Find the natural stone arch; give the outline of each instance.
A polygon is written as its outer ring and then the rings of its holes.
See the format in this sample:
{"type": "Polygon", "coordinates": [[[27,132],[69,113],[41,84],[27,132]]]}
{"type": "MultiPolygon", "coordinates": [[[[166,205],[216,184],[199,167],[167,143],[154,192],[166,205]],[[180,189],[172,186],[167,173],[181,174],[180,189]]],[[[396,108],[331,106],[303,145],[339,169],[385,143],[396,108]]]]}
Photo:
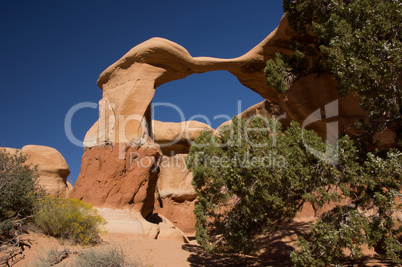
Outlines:
{"type": "MultiPolygon", "coordinates": [[[[338,113],[335,119],[339,122],[339,131],[347,130],[353,134],[354,128],[347,129],[358,119],[367,117],[360,108],[358,95],[341,99],[338,95],[335,81],[331,75],[310,75],[295,82],[285,94],[279,94],[272,88],[267,86],[263,71],[266,61],[275,57],[276,52],[290,53],[289,40],[297,35],[288,25],[286,15],[281,20],[278,27],[264,40],[244,55],[233,59],[224,59],[204,57],[193,57],[180,45],[162,38],[153,38],[138,45],[109,67],[99,76],[98,85],[103,91],[103,97],[100,103],[100,118],[87,133],[83,144],[88,150],[84,153],[80,174],[71,195],[100,207],[129,208],[140,212],[144,218],[155,211],[155,195],[157,186],[159,165],[164,153],[158,144],[162,142],[157,136],[151,126],[151,104],[157,87],[171,81],[184,78],[191,74],[219,70],[225,70],[236,76],[241,83],[268,100],[256,105],[252,110],[248,110],[248,114],[263,113],[272,108],[273,111],[286,114],[286,121],[295,120],[301,124],[315,111],[326,110],[326,106],[336,100],[338,113]],[[146,166],[137,163],[143,161],[153,163],[146,166]]],[[[323,137],[327,136],[326,120],[315,124],[311,127],[323,137]]],[[[176,125],[171,125],[161,122],[158,127],[169,127],[184,129],[176,125]]],[[[191,204],[182,210],[186,214],[192,213],[191,204]]],[[[194,139],[200,131],[196,128],[192,135],[194,139]]],[[[185,200],[195,196],[185,192],[185,200]]],[[[160,207],[159,212],[165,208],[160,207]]]]}
{"type": "MultiPolygon", "coordinates": [[[[242,84],[256,92],[264,98],[280,105],[286,114],[288,121],[295,120],[301,123],[313,112],[322,108],[327,104],[335,100],[339,100],[339,120],[341,131],[352,125],[358,119],[366,117],[364,113],[360,108],[358,97],[352,96],[345,99],[339,98],[336,89],[336,81],[329,75],[323,75],[319,77],[312,75],[301,79],[293,85],[287,93],[280,95],[272,88],[267,86],[263,70],[266,61],[275,57],[276,52],[290,52],[289,40],[297,35],[289,26],[285,14],[276,29],[260,43],[243,56],[231,59],[224,59],[205,57],[192,57],[185,48],[171,41],[161,38],[153,38],[134,47],[120,59],[105,70],[98,79],[98,85],[103,91],[103,101],[111,103],[114,108],[107,108],[105,114],[108,119],[112,114],[116,120],[107,120],[92,127],[85,139],[84,143],[92,145],[96,143],[129,143],[148,135],[147,141],[151,141],[152,131],[150,127],[150,107],[156,88],[162,84],[175,80],[184,78],[193,73],[200,73],[217,70],[225,70],[235,75],[242,84]],[[106,138],[96,141],[95,133],[99,132],[106,133],[106,138]],[[102,126],[106,124],[106,129],[98,129],[102,126]],[[145,121],[148,127],[141,126],[145,121]]],[[[325,122],[314,125],[313,129],[317,131],[321,136],[326,137],[326,126],[325,122]]]]}

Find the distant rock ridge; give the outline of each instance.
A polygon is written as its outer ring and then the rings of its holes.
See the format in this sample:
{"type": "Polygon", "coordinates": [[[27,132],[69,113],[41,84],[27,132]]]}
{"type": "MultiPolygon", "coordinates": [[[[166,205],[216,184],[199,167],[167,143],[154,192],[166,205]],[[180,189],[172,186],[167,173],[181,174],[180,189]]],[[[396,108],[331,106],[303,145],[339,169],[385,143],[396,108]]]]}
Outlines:
{"type": "Polygon", "coordinates": [[[22,149],[10,148],[0,148],[11,154],[18,152],[28,156],[27,164],[38,165],[38,175],[39,173],[38,183],[49,195],[58,197],[67,198],[72,190],[73,186],[67,181],[67,178],[70,173],[69,167],[66,161],[59,151],[51,147],[36,145],[26,145],[22,149]]]}
{"type": "Polygon", "coordinates": [[[153,38],[134,47],[120,59],[105,70],[100,76],[97,83],[104,93],[99,103],[99,119],[86,134],[84,141],[85,152],[82,160],[81,171],[71,195],[92,203],[99,207],[132,209],[141,213],[144,218],[156,212],[163,215],[184,231],[194,231],[194,216],[193,211],[195,194],[191,184],[192,174],[183,165],[191,143],[203,130],[213,130],[207,125],[196,122],[173,123],[152,121],[152,101],[157,87],[171,81],[184,78],[191,74],[219,70],[225,70],[236,76],[242,84],[261,95],[266,100],[241,113],[246,117],[257,115],[280,118],[285,127],[293,119],[307,129],[313,129],[324,139],[335,139],[341,131],[354,135],[358,133],[354,126],[356,120],[368,118],[359,105],[359,97],[355,95],[340,99],[336,89],[336,82],[331,75],[310,75],[295,82],[286,93],[280,94],[274,89],[268,86],[263,71],[267,60],[273,59],[278,52],[291,53],[289,48],[290,38],[299,37],[290,27],[284,14],[277,28],[260,43],[243,56],[231,59],[223,59],[207,57],[192,57],[185,48],[171,41],[161,38],[153,38]],[[336,125],[328,122],[337,121],[336,125]]]}

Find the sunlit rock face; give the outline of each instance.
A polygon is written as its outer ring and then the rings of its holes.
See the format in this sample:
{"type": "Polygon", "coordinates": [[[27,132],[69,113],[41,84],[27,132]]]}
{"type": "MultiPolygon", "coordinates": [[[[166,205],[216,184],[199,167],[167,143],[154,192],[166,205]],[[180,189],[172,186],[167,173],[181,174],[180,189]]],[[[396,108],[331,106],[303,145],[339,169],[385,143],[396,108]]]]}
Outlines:
{"type": "Polygon", "coordinates": [[[8,148],[0,148],[1,149],[5,149],[6,152],[13,154],[17,152],[20,152],[28,157],[28,159],[25,163],[33,166],[37,166],[39,176],[38,183],[49,195],[65,198],[69,196],[72,186],[67,180],[67,178],[70,173],[69,167],[66,161],[59,151],[51,147],[35,145],[26,145],[22,149],[8,148]]]}
{"type": "Polygon", "coordinates": [[[193,140],[204,130],[213,131],[209,126],[198,122],[173,123],[152,121],[151,106],[153,97],[158,86],[171,81],[184,78],[191,74],[219,70],[225,70],[236,76],[240,83],[261,95],[266,100],[243,112],[244,117],[260,115],[268,118],[274,116],[280,119],[285,127],[293,120],[298,121],[303,128],[315,130],[324,140],[335,141],[339,133],[344,132],[351,134],[358,134],[353,123],[359,119],[366,119],[366,115],[359,106],[359,97],[355,95],[340,99],[336,89],[336,82],[331,75],[308,76],[296,81],[286,93],[280,94],[267,85],[263,70],[267,60],[274,58],[277,52],[291,53],[289,46],[290,39],[299,36],[289,27],[286,14],[281,20],[277,28],[260,43],[244,55],[231,59],[223,59],[207,57],[192,57],[187,50],[178,44],[162,38],[153,38],[134,47],[120,59],[105,70],[98,79],[98,85],[103,92],[103,97],[99,103],[99,118],[86,134],[84,142],[85,151],[82,162],[81,171],[71,196],[86,200],[100,207],[129,208],[140,211],[144,218],[155,212],[162,214],[177,225],[189,231],[194,228],[194,216],[192,212],[195,196],[191,183],[192,175],[184,166],[184,159],[193,140]],[[149,161],[151,165],[132,163],[149,161]]]}

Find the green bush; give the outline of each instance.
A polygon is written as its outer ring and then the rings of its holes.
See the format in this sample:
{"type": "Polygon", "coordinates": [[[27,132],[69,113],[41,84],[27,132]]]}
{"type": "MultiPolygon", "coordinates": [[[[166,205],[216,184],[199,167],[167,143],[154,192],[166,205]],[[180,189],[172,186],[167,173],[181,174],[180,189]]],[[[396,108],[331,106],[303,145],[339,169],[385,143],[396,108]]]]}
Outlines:
{"type": "MultiPolygon", "coordinates": [[[[402,117],[401,106],[402,92],[401,87],[402,59],[401,54],[402,44],[401,29],[402,21],[400,0],[353,0],[283,0],[283,7],[287,15],[289,24],[297,33],[289,41],[289,50],[277,54],[275,58],[268,60],[265,70],[268,84],[281,93],[289,89],[294,82],[309,75],[331,74],[337,82],[337,90],[342,97],[358,93],[361,99],[361,107],[367,112],[368,120],[359,123],[364,136],[361,140],[365,145],[359,150],[364,150],[372,145],[374,134],[388,128],[394,130],[398,136],[399,146],[402,146],[402,117]]],[[[317,88],[317,90],[326,90],[326,88],[317,88]]]]}
{"type": "Polygon", "coordinates": [[[106,223],[105,221],[90,204],[85,203],[77,199],[63,199],[52,197],[43,197],[36,205],[36,213],[34,219],[35,225],[41,229],[45,233],[49,235],[61,238],[69,239],[77,243],[84,245],[99,241],[99,234],[102,232],[101,227],[106,223]]]}
{"type": "Polygon", "coordinates": [[[193,183],[199,200],[195,203],[196,227],[196,239],[206,250],[216,253],[249,253],[255,249],[254,239],[265,231],[276,227],[281,223],[291,220],[301,208],[304,202],[308,200],[318,205],[323,205],[326,201],[340,199],[336,193],[327,192],[325,188],[329,183],[337,183],[331,165],[320,160],[309,152],[305,147],[306,143],[320,151],[325,150],[325,144],[313,131],[302,131],[296,123],[292,123],[290,127],[282,134],[280,130],[280,123],[274,120],[266,121],[261,118],[256,118],[249,121],[233,118],[231,126],[225,127],[221,130],[218,137],[208,132],[204,132],[194,141],[187,159],[187,166],[193,173],[193,183]],[[316,197],[312,198],[315,193],[316,197]]]}
{"type": "Polygon", "coordinates": [[[300,238],[299,245],[301,249],[292,253],[292,259],[297,266],[328,266],[339,263],[349,249],[352,259],[360,259],[363,246],[375,247],[382,256],[396,263],[401,263],[402,250],[401,239],[402,228],[397,225],[395,219],[396,212],[401,209],[396,204],[396,199],[401,196],[402,160],[402,153],[395,149],[368,154],[363,158],[359,157],[359,152],[351,139],[346,136],[339,138],[336,148],[325,144],[315,132],[302,130],[294,121],[282,134],[278,122],[265,120],[257,117],[248,121],[234,117],[231,125],[223,128],[217,136],[209,132],[202,133],[193,143],[186,160],[188,168],[193,172],[193,183],[198,197],[194,211],[196,218],[196,239],[208,252],[235,256],[239,254],[247,254],[255,250],[255,238],[267,230],[275,229],[279,224],[293,219],[304,203],[309,202],[318,208],[330,203],[334,208],[328,212],[311,227],[311,238],[306,239],[300,238]],[[347,205],[340,205],[340,199],[348,199],[347,205]]]}
{"type": "Polygon", "coordinates": [[[344,255],[345,250],[349,250],[351,258],[357,259],[362,256],[362,245],[365,244],[377,251],[384,259],[388,259],[397,264],[402,264],[402,226],[397,223],[395,213],[401,210],[401,205],[396,203],[396,199],[401,197],[402,153],[397,150],[391,150],[383,156],[380,152],[377,156],[369,152],[363,164],[352,167],[343,162],[340,168],[347,168],[352,180],[349,180],[348,187],[343,189],[345,195],[349,197],[350,205],[338,206],[323,215],[315,224],[310,226],[311,236],[307,240],[300,236],[298,245],[300,250],[292,252],[291,257],[296,266],[329,266],[333,264],[341,264],[341,260],[344,255]]]}
{"type": "Polygon", "coordinates": [[[402,155],[401,151],[402,143],[401,75],[402,71],[401,1],[363,0],[282,0],[289,24],[297,33],[289,42],[289,47],[294,53],[278,53],[275,58],[268,61],[265,70],[268,84],[281,93],[291,88],[294,82],[309,75],[331,74],[337,83],[337,89],[340,96],[359,95],[360,105],[367,113],[368,119],[354,123],[361,132],[354,138],[354,142],[340,150],[340,163],[336,169],[340,172],[337,178],[344,181],[344,185],[341,189],[343,195],[349,198],[350,205],[337,207],[327,213],[311,227],[312,237],[307,240],[300,238],[300,250],[291,254],[296,266],[328,266],[332,264],[338,264],[346,249],[350,252],[352,258],[360,258],[362,243],[375,248],[382,256],[400,264],[402,260],[402,228],[395,223],[395,214],[398,210],[395,199],[401,196],[402,155]],[[392,129],[397,135],[393,149],[374,150],[379,146],[374,134],[392,129]]]}
{"type": "Polygon", "coordinates": [[[20,220],[24,220],[28,217],[32,215],[34,204],[40,192],[37,182],[38,175],[36,169],[25,164],[27,157],[18,152],[15,154],[8,153],[4,150],[0,149],[0,229],[0,236],[5,234],[6,235],[16,227],[16,225],[21,225],[20,220]]]}
{"type": "Polygon", "coordinates": [[[33,213],[34,204],[43,192],[37,184],[38,173],[34,167],[25,164],[27,157],[18,152],[14,154],[7,153],[4,149],[0,149],[0,244],[1,250],[0,261],[0,265],[5,264],[9,264],[10,260],[18,261],[20,256],[23,252],[24,246],[29,246],[29,241],[21,238],[20,235],[30,220],[33,213]]]}

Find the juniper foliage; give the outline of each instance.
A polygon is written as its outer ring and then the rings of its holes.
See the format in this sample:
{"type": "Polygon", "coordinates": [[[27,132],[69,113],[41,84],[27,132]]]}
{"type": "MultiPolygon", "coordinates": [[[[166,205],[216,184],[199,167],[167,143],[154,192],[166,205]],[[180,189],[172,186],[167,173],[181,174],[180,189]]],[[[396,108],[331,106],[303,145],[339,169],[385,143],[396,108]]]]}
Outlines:
{"type": "Polygon", "coordinates": [[[325,266],[340,261],[344,256],[345,249],[352,251],[351,257],[357,259],[362,256],[361,250],[364,245],[379,248],[384,257],[398,263],[401,257],[401,226],[396,224],[395,216],[400,207],[395,202],[401,196],[402,154],[397,150],[392,150],[387,153],[367,153],[366,160],[362,161],[353,140],[346,136],[341,137],[335,147],[323,142],[315,132],[303,130],[294,121],[283,133],[279,122],[256,117],[250,120],[244,120],[234,117],[230,126],[226,126],[216,135],[210,132],[204,132],[194,141],[187,159],[187,166],[193,173],[193,182],[198,198],[195,207],[197,241],[210,253],[231,255],[248,254],[254,251],[256,238],[268,230],[276,229],[280,224],[291,220],[307,201],[317,208],[330,203],[335,207],[323,215],[310,229],[312,233],[311,238],[305,239],[300,237],[299,250],[292,253],[292,259],[297,266],[325,266]],[[307,147],[323,152],[328,151],[337,152],[337,164],[325,157],[319,158],[310,153],[307,147]],[[347,199],[347,204],[341,205],[340,199],[347,199]]]}
{"type": "Polygon", "coordinates": [[[297,32],[296,36],[290,41],[289,45],[293,53],[289,54],[277,53],[276,58],[268,61],[265,70],[268,84],[275,88],[280,93],[287,91],[296,80],[309,75],[331,74],[337,81],[339,94],[343,97],[356,93],[361,97],[361,107],[368,112],[369,122],[359,122],[358,125],[365,133],[362,139],[366,145],[372,145],[374,134],[387,128],[395,130],[399,134],[398,141],[402,147],[402,110],[401,106],[402,93],[400,89],[402,68],[402,2],[398,0],[302,0],[298,1],[284,0],[283,4],[284,10],[287,14],[290,26],[297,32]]]}

